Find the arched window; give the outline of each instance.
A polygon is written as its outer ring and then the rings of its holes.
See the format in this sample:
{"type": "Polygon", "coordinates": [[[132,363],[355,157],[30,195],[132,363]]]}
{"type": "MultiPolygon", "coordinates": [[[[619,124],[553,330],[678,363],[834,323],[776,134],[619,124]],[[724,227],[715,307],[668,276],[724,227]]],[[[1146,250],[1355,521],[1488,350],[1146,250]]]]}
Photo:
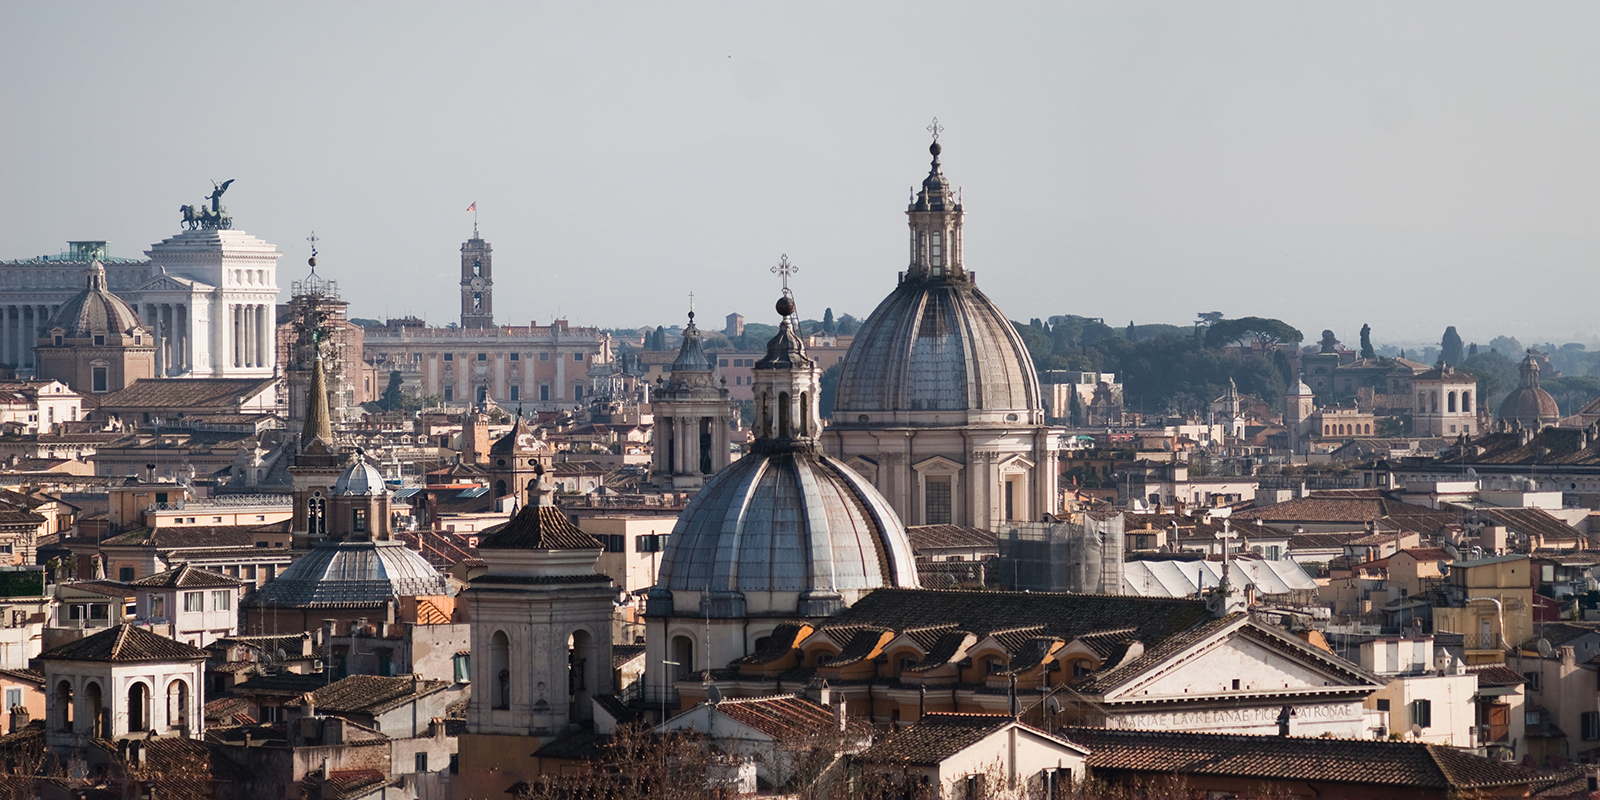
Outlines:
{"type": "Polygon", "coordinates": [[[762,392],[760,399],[760,404],[758,410],[758,437],[763,438],[770,438],[772,434],[771,431],[771,417],[769,396],[767,392],[762,392]]]}
{"type": "Polygon", "coordinates": [[[1420,413],[1427,411],[1426,392],[1419,392],[1417,399],[1417,406],[1416,410],[1420,413]]]}
{"type": "Polygon", "coordinates": [[[504,631],[496,631],[491,638],[489,658],[490,670],[494,683],[491,708],[502,709],[510,709],[509,639],[504,631]]]}
{"type": "Polygon", "coordinates": [[[167,727],[176,729],[180,728],[188,729],[189,690],[186,682],[179,678],[171,682],[168,687],[167,694],[167,727]]]}
{"type": "Polygon", "coordinates": [[[1462,412],[1472,412],[1472,393],[1469,389],[1468,391],[1463,391],[1461,395],[1462,407],[1462,412]]]}
{"type": "Polygon", "coordinates": [[[307,500],[307,530],[310,535],[327,534],[326,519],[326,501],[319,492],[307,500]]]}
{"type": "Polygon", "coordinates": [[[778,438],[792,438],[791,411],[789,405],[791,396],[786,392],[780,392],[778,398],[778,438]]]}
{"type": "Polygon", "coordinates": [[[506,481],[502,479],[503,480],[496,480],[495,489],[496,496],[505,496],[507,493],[507,486],[506,481]]]}
{"type": "Polygon", "coordinates": [[[1439,409],[1438,396],[1438,391],[1429,391],[1429,405],[1431,413],[1437,413],[1439,409]]]}
{"type": "Polygon", "coordinates": [[[58,729],[64,732],[71,732],[73,728],[73,690],[70,681],[62,680],[56,688],[55,703],[58,715],[58,729]]]}
{"type": "Polygon", "coordinates": [[[671,661],[675,661],[677,665],[671,665],[670,676],[673,682],[695,669],[694,650],[694,643],[692,637],[680,635],[673,638],[671,651],[672,655],[671,661]]]}
{"type": "Polygon", "coordinates": [[[586,720],[592,719],[592,696],[597,686],[596,657],[597,653],[593,637],[587,631],[577,630],[568,639],[568,690],[571,719],[586,720]]]}
{"type": "Polygon", "coordinates": [[[1447,412],[1456,412],[1457,408],[1457,397],[1456,392],[1452,391],[1447,393],[1447,412]]]}
{"type": "Polygon", "coordinates": [[[87,730],[92,737],[99,738],[110,738],[108,714],[105,713],[104,702],[101,689],[97,682],[89,682],[86,686],[85,698],[86,704],[84,711],[88,723],[87,730]]]}
{"type": "Polygon", "coordinates": [[[149,728],[149,687],[142,682],[133,682],[128,689],[128,732],[144,731],[149,728]]]}
{"type": "Polygon", "coordinates": [[[810,431],[808,423],[809,417],[809,400],[808,393],[802,392],[800,395],[800,410],[799,429],[802,436],[808,435],[810,431]]]}

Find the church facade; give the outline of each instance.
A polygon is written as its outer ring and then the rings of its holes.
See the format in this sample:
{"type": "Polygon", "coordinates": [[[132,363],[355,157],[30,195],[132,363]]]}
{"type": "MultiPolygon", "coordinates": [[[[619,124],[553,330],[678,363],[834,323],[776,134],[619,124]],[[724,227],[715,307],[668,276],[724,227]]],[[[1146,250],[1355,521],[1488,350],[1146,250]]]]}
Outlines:
{"type": "Polygon", "coordinates": [[[908,525],[953,524],[997,530],[1009,522],[1036,521],[1057,511],[1060,430],[1047,426],[1036,371],[1022,339],[1003,313],[981,292],[963,260],[963,208],[950,189],[939,163],[941,147],[935,140],[931,170],[907,212],[910,230],[909,264],[896,287],[857,331],[840,375],[831,424],[823,437],[827,451],[873,482],[908,525]]]}

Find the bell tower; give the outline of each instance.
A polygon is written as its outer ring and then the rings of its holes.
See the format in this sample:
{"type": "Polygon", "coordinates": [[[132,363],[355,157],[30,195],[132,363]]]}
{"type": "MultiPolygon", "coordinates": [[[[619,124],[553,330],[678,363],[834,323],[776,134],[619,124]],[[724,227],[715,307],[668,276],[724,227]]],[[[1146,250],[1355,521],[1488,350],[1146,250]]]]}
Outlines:
{"type": "Polygon", "coordinates": [[[492,247],[481,238],[475,222],[473,237],[462,245],[461,276],[461,327],[468,329],[477,329],[493,327],[492,300],[492,247]]]}

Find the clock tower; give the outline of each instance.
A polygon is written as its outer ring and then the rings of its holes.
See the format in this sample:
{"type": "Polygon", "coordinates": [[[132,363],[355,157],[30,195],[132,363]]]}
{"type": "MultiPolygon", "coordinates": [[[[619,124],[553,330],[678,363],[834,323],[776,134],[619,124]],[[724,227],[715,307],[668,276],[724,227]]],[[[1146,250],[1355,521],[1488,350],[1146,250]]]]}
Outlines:
{"type": "Polygon", "coordinates": [[[493,327],[492,302],[492,247],[480,237],[475,223],[473,237],[462,245],[461,278],[462,301],[461,306],[461,327],[467,329],[477,329],[493,327]]]}

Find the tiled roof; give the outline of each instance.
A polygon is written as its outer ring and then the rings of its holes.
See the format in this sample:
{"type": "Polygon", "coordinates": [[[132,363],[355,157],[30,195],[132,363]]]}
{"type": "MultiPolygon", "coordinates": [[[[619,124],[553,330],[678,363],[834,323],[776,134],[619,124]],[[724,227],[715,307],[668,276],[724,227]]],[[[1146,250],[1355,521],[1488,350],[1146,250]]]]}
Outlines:
{"type": "Polygon", "coordinates": [[[936,765],[1015,721],[1009,715],[954,713],[929,713],[922,716],[917,723],[886,738],[860,754],[859,759],[865,762],[916,765],[936,765]]]}
{"type": "Polygon", "coordinates": [[[262,695],[292,697],[298,697],[307,692],[311,692],[329,685],[327,676],[319,673],[306,674],[288,673],[279,673],[271,675],[258,675],[243,683],[238,684],[232,689],[236,694],[247,695],[262,695]]]}
{"type": "MultiPolygon", "coordinates": [[[[837,724],[832,710],[806,698],[793,695],[781,695],[761,698],[726,700],[714,705],[715,712],[777,739],[817,734],[837,724]]],[[[871,731],[863,720],[846,720],[854,723],[859,732],[865,733],[871,731]]]]}
{"type": "Polygon", "coordinates": [[[431,563],[437,567],[446,569],[459,563],[480,557],[476,548],[468,546],[465,539],[453,532],[443,531],[424,530],[413,532],[396,532],[395,537],[418,551],[431,563]]]}
{"type": "Polygon", "coordinates": [[[506,523],[489,528],[479,538],[478,551],[499,549],[546,550],[569,549],[602,549],[600,542],[571,523],[557,505],[530,505],[523,507],[513,519],[506,523]]]}
{"type": "Polygon", "coordinates": [[[1445,523],[1459,521],[1460,515],[1385,498],[1376,490],[1330,490],[1314,492],[1308,496],[1261,508],[1250,508],[1235,513],[1233,518],[1270,522],[1365,523],[1388,517],[1405,529],[1431,531],[1445,523]]]}
{"type": "Polygon", "coordinates": [[[330,771],[320,790],[315,796],[319,796],[326,800],[344,800],[369,796],[372,791],[388,782],[388,778],[384,771],[357,769],[330,771]]]}
{"type": "Polygon", "coordinates": [[[193,567],[186,563],[182,563],[177,568],[136,580],[127,585],[140,588],[228,588],[241,586],[243,582],[233,578],[207,570],[193,567]]]}
{"type": "Polygon", "coordinates": [[[0,674],[14,680],[43,684],[44,676],[41,672],[33,669],[23,668],[15,669],[0,669],[0,674]]]}
{"type": "Polygon", "coordinates": [[[1445,550],[1441,548],[1411,548],[1400,551],[1420,562],[1441,561],[1454,561],[1453,557],[1445,550]]]}
{"type": "Polygon", "coordinates": [[[192,408],[235,407],[273,386],[276,379],[220,378],[185,378],[181,379],[141,379],[119,391],[96,397],[85,396],[86,401],[93,399],[96,406],[103,408],[192,408]]]}
{"type": "Polygon", "coordinates": [[[57,647],[42,654],[39,658],[57,660],[126,662],[204,660],[208,655],[206,651],[188,644],[171,639],[130,624],[121,624],[98,633],[57,647]]]}
{"type": "Polygon", "coordinates": [[[249,715],[251,704],[247,698],[233,696],[226,696],[207,702],[204,706],[204,717],[208,724],[226,726],[254,724],[256,721],[249,715]]]}
{"type": "Polygon", "coordinates": [[[871,626],[900,631],[917,628],[946,626],[975,634],[980,639],[994,632],[1042,626],[1034,635],[1055,636],[1068,642],[1084,634],[1136,626],[1136,638],[1150,645],[1211,619],[1203,601],[1188,599],[1031,592],[982,592],[886,588],[875,590],[829,620],[822,628],[827,631],[840,626],[871,626]]]}
{"type": "MultiPolygon", "coordinates": [[[[408,677],[384,677],[368,675],[352,675],[311,692],[319,713],[359,713],[376,715],[400,706],[412,700],[446,688],[449,684],[445,681],[418,680],[408,677]]],[[[303,705],[297,698],[286,705],[294,706],[303,705]]]]}
{"type": "Polygon", "coordinates": [[[1311,738],[1181,732],[1165,730],[1137,730],[1071,727],[1060,730],[1060,736],[1088,748],[1090,769],[1180,776],[1199,775],[1374,785],[1456,791],[1525,784],[1534,780],[1535,773],[1438,745],[1375,740],[1311,738]]]}
{"type": "Polygon", "coordinates": [[[1555,465],[1572,466],[1600,464],[1600,439],[1591,441],[1587,447],[1584,443],[1584,430],[1577,428],[1546,427],[1533,436],[1528,443],[1522,444],[1520,431],[1487,434],[1471,441],[1468,445],[1441,459],[1443,463],[1459,464],[1510,465],[1555,465]]]}
{"type": "Polygon", "coordinates": [[[997,536],[992,532],[976,528],[947,524],[908,526],[906,530],[914,552],[919,552],[925,549],[965,548],[998,548],[997,536]]]}
{"type": "Polygon", "coordinates": [[[1467,672],[1477,674],[1479,686],[1518,686],[1526,683],[1526,679],[1519,673],[1501,664],[1491,664],[1493,665],[1471,666],[1466,667],[1467,672]]]}
{"type": "Polygon", "coordinates": [[[156,528],[141,528],[106,539],[101,546],[131,546],[154,547],[161,549],[211,548],[222,547],[253,547],[258,533],[281,533],[288,532],[289,521],[259,525],[207,525],[171,526],[156,528]]]}
{"type": "Polygon", "coordinates": [[[59,588],[63,588],[103,595],[109,597],[126,598],[135,597],[136,593],[126,584],[112,581],[98,580],[94,581],[78,581],[59,585],[59,588]]]}
{"type": "Polygon", "coordinates": [[[1476,508],[1463,513],[1495,524],[1502,525],[1514,532],[1526,535],[1538,535],[1545,538],[1564,539],[1580,538],[1583,534],[1542,509],[1534,508],[1476,508]]]}

